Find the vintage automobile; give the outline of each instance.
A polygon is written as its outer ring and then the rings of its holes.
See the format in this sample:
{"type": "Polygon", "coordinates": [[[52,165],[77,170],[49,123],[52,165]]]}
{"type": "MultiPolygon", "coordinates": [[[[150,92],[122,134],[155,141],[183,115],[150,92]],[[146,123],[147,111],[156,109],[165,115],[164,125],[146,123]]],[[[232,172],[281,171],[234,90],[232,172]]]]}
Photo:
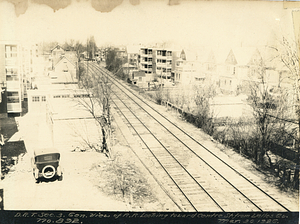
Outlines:
{"type": "Polygon", "coordinates": [[[39,183],[43,177],[44,178],[49,180],[52,179],[57,179],[61,182],[63,175],[62,169],[60,163],[60,153],[54,148],[42,148],[44,149],[39,149],[34,151],[34,155],[32,159],[32,165],[34,178],[35,178],[37,183],[39,183]]]}

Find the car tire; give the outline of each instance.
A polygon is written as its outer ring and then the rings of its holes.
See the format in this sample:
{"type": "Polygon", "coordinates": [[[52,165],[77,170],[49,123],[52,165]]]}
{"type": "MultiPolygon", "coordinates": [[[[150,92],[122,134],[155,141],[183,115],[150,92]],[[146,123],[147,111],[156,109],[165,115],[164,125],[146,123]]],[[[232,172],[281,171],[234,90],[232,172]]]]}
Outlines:
{"type": "Polygon", "coordinates": [[[47,179],[50,179],[54,177],[56,171],[55,170],[54,166],[50,165],[46,165],[48,166],[45,166],[42,170],[43,177],[47,179]],[[50,174],[47,173],[50,172],[50,174]]]}

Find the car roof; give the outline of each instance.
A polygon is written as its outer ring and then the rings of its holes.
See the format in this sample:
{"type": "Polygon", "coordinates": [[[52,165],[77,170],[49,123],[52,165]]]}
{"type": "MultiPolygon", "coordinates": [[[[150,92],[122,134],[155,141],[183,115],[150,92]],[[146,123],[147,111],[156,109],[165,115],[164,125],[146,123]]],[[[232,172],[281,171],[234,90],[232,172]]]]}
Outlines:
{"type": "Polygon", "coordinates": [[[34,155],[36,156],[48,154],[53,154],[55,153],[60,154],[58,150],[55,148],[38,148],[40,149],[35,149],[34,151],[34,155]]]}

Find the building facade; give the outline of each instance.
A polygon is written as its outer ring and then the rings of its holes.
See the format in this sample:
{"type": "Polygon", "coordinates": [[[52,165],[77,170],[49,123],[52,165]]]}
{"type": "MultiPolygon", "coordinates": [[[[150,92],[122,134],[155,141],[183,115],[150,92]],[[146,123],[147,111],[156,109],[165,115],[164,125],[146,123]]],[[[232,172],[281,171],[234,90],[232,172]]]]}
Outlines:
{"type": "Polygon", "coordinates": [[[153,50],[152,48],[142,47],[140,50],[140,64],[139,62],[140,68],[139,66],[140,71],[142,71],[146,74],[153,75],[153,50]]]}
{"type": "Polygon", "coordinates": [[[22,113],[22,104],[23,94],[22,96],[23,88],[23,78],[21,74],[20,57],[20,48],[19,50],[20,45],[16,42],[12,41],[2,41],[0,44],[0,72],[1,94],[1,98],[2,98],[0,106],[1,107],[0,111],[2,115],[6,116],[11,113],[22,113]]]}
{"type": "Polygon", "coordinates": [[[172,60],[173,62],[172,52],[171,50],[161,49],[154,49],[153,54],[153,72],[155,73],[157,77],[164,79],[171,79],[172,67],[172,60]]]}

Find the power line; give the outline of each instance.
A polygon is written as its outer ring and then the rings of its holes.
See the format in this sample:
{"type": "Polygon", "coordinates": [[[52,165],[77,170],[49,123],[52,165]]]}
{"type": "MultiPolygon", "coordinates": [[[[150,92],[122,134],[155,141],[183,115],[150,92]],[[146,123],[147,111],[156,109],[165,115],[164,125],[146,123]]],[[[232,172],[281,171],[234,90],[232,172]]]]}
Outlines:
{"type": "Polygon", "coordinates": [[[291,120],[277,117],[269,114],[266,114],[267,116],[272,117],[276,119],[291,123],[298,125],[299,125],[299,122],[295,121],[296,120],[291,120]]]}

